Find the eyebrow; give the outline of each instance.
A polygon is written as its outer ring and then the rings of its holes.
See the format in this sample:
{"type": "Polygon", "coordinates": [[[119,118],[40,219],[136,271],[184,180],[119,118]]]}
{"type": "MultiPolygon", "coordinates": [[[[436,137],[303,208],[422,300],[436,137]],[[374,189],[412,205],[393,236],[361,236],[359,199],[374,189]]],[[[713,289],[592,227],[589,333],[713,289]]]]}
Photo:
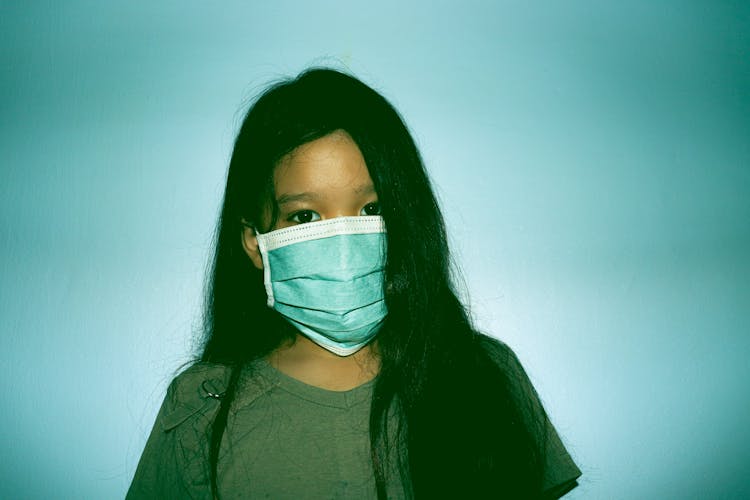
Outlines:
{"type": "MultiPolygon", "coordinates": [[[[279,206],[301,201],[315,201],[320,199],[321,197],[318,193],[312,192],[302,192],[300,193],[285,193],[278,197],[276,201],[279,206]]],[[[358,194],[375,194],[375,189],[373,184],[367,183],[354,188],[354,191],[358,194]]]]}
{"type": "Polygon", "coordinates": [[[376,193],[374,186],[372,183],[366,183],[368,184],[363,184],[354,189],[356,193],[361,194],[372,194],[376,193]]]}
{"type": "Polygon", "coordinates": [[[294,194],[287,193],[283,194],[277,199],[277,203],[279,206],[295,202],[302,201],[312,201],[317,200],[321,197],[317,193],[309,192],[303,192],[301,193],[292,193],[294,194]]]}

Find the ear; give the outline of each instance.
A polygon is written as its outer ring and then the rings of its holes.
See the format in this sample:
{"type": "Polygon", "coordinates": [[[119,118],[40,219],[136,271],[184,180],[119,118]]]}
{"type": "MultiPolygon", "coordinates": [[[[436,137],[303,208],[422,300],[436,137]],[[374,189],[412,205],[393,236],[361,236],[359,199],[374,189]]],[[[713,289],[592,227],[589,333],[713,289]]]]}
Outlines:
{"type": "Polygon", "coordinates": [[[255,231],[252,227],[245,225],[242,232],[242,238],[243,248],[255,267],[261,271],[263,268],[263,263],[255,231]]]}

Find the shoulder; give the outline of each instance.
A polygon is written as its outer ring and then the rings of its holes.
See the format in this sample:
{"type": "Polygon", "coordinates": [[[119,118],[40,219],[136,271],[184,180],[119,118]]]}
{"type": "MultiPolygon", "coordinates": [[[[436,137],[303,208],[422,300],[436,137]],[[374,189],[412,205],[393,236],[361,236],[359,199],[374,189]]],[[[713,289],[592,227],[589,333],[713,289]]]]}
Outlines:
{"type": "Polygon", "coordinates": [[[477,345],[495,361],[501,363],[507,363],[510,356],[515,356],[508,345],[496,338],[481,333],[477,333],[476,340],[477,345]]]}
{"type": "Polygon", "coordinates": [[[231,411],[235,411],[238,407],[250,404],[272,387],[267,380],[258,374],[256,363],[252,362],[239,366],[202,362],[197,362],[187,368],[173,379],[168,389],[160,418],[163,430],[167,431],[181,424],[192,417],[206,416],[210,420],[224,398],[231,386],[231,411]]]}
{"type": "Polygon", "coordinates": [[[180,424],[187,418],[204,409],[211,400],[216,401],[226,392],[231,374],[231,367],[220,364],[198,362],[188,367],[174,378],[169,386],[165,400],[161,422],[163,430],[168,430],[180,424]]]}
{"type": "Polygon", "coordinates": [[[516,397],[519,397],[535,406],[534,411],[543,411],[539,403],[537,394],[523,366],[514,351],[507,344],[496,338],[484,334],[478,333],[476,339],[476,343],[480,352],[487,356],[492,363],[499,368],[503,375],[508,381],[510,388],[516,393],[516,397]]]}
{"type": "Polygon", "coordinates": [[[202,362],[196,362],[185,369],[172,379],[169,390],[176,394],[188,399],[194,396],[194,390],[196,385],[202,385],[209,382],[218,386],[212,389],[225,390],[231,371],[231,367],[221,364],[202,362]]]}
{"type": "Polygon", "coordinates": [[[531,385],[527,375],[517,356],[508,345],[496,338],[484,334],[478,333],[476,339],[476,343],[480,351],[484,354],[510,378],[525,385],[531,385]]]}

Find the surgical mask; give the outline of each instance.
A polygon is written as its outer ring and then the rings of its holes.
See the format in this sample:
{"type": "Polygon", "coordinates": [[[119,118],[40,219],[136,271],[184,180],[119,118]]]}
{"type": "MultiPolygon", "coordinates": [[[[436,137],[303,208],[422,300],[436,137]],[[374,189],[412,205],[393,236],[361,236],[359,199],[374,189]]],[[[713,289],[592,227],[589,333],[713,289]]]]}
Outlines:
{"type": "Polygon", "coordinates": [[[301,224],[256,235],[264,266],[264,282],[269,306],[276,310],[301,332],[318,345],[340,356],[347,356],[356,352],[372,340],[377,333],[387,313],[384,298],[383,283],[386,246],[385,224],[381,216],[337,217],[319,222],[301,224]]]}

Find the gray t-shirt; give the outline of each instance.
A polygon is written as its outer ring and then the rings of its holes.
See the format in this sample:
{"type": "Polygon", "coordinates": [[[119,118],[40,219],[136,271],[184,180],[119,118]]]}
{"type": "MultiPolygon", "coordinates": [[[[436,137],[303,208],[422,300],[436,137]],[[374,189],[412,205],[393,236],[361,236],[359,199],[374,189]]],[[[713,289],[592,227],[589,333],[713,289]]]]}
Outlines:
{"type": "MultiPolygon", "coordinates": [[[[257,387],[247,392],[259,395],[251,401],[239,400],[229,417],[219,463],[219,492],[221,498],[262,498],[285,499],[313,498],[366,499],[375,497],[375,483],[370,456],[369,429],[370,404],[374,380],[347,391],[332,391],[309,385],[284,374],[264,361],[257,361],[248,383],[257,387]]],[[[403,498],[404,494],[398,482],[389,485],[389,498],[403,498]]]]}
{"type": "MultiPolygon", "coordinates": [[[[376,499],[376,493],[369,448],[369,413],[374,380],[348,391],[331,391],[308,385],[275,369],[264,360],[258,360],[243,372],[227,421],[218,464],[218,488],[221,499],[254,498],[293,499],[376,499]]],[[[179,375],[171,384],[140,461],[127,498],[196,498],[211,499],[208,441],[211,426],[220,404],[212,395],[223,392],[229,377],[229,369],[223,365],[198,363],[179,375]]],[[[553,427],[549,423],[543,488],[562,493],[574,487],[580,472],[561,442],[553,427]]],[[[498,349],[499,342],[489,340],[488,347],[499,363],[503,363],[518,382],[521,391],[531,396],[538,410],[542,411],[535,392],[520,364],[509,349],[498,349]]],[[[405,498],[397,470],[389,469],[388,498],[405,498]]]]}

